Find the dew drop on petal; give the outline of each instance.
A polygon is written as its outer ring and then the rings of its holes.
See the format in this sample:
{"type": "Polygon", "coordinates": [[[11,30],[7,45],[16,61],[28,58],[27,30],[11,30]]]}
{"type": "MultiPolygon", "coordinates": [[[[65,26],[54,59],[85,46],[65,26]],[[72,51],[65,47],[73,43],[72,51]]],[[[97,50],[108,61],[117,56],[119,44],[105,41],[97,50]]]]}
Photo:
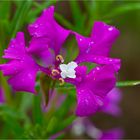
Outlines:
{"type": "Polygon", "coordinates": [[[95,69],[100,70],[100,68],[98,67],[95,69]]]}
{"type": "Polygon", "coordinates": [[[111,31],[113,30],[113,27],[109,27],[108,30],[111,31]]]}
{"type": "Polygon", "coordinates": [[[38,28],[38,24],[35,24],[34,27],[37,28],[38,28]]]}

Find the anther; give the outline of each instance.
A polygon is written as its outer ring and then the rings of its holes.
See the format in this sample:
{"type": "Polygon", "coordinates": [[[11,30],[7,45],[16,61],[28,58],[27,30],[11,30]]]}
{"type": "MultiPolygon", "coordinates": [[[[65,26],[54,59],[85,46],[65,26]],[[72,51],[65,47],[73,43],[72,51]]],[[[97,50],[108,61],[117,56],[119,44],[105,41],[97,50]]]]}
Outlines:
{"type": "Polygon", "coordinates": [[[64,85],[65,82],[63,78],[59,78],[60,83],[59,84],[60,86],[64,85]]]}
{"type": "Polygon", "coordinates": [[[57,69],[53,69],[51,73],[53,77],[54,76],[61,74],[60,73],[57,69]]]}
{"type": "Polygon", "coordinates": [[[63,59],[62,55],[57,55],[56,58],[56,60],[61,62],[62,64],[64,61],[64,57],[63,59]]]}

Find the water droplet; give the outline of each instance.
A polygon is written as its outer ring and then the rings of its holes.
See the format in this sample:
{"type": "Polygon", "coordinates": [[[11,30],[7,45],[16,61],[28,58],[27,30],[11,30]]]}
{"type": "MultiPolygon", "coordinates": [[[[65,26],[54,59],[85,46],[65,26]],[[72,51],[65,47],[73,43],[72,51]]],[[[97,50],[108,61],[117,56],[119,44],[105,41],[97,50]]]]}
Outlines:
{"type": "Polygon", "coordinates": [[[94,44],[94,42],[92,41],[89,43],[94,44]]]}
{"type": "Polygon", "coordinates": [[[84,90],[81,90],[81,92],[84,92],[84,90]]]}
{"type": "Polygon", "coordinates": [[[16,46],[12,45],[11,44],[11,48],[14,48],[16,46]]]}
{"type": "Polygon", "coordinates": [[[32,78],[32,74],[29,73],[28,76],[31,80],[32,78]]]}
{"type": "Polygon", "coordinates": [[[113,27],[109,27],[108,30],[111,31],[113,30],[113,27]]]}
{"type": "Polygon", "coordinates": [[[34,27],[37,28],[38,28],[38,24],[35,24],[34,27]]]}
{"type": "Polygon", "coordinates": [[[91,49],[91,45],[89,45],[88,50],[87,48],[86,53],[90,53],[89,52],[91,49]]]}
{"type": "Polygon", "coordinates": [[[100,68],[98,67],[95,69],[100,70],[100,68]]]}
{"type": "Polygon", "coordinates": [[[38,37],[39,36],[37,32],[35,32],[34,35],[34,37],[38,37]]]}

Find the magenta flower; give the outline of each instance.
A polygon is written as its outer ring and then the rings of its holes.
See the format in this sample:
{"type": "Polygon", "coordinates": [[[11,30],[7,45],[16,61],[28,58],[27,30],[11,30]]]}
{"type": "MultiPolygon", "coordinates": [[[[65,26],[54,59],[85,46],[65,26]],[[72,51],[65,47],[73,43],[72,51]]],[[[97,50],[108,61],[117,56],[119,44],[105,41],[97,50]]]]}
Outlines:
{"type": "MultiPolygon", "coordinates": [[[[76,115],[81,116],[86,116],[91,115],[98,111],[98,109],[104,105],[104,100],[106,96],[109,92],[115,85],[116,82],[115,73],[114,67],[111,65],[107,65],[105,66],[97,67],[93,69],[87,74],[86,73],[86,69],[80,69],[82,77],[83,78],[79,81],[78,79],[74,79],[76,80],[71,82],[76,86],[77,94],[77,102],[78,102],[77,106],[76,115]]],[[[79,72],[78,70],[77,74],[78,76],[78,72],[79,72]]]]}
{"type": "Polygon", "coordinates": [[[54,16],[54,5],[44,10],[42,14],[34,23],[30,24],[28,28],[29,32],[32,37],[28,48],[25,47],[24,37],[22,33],[18,33],[16,38],[10,42],[8,49],[5,52],[4,58],[11,60],[8,63],[0,65],[0,68],[3,72],[5,76],[10,76],[9,82],[15,90],[20,91],[26,91],[35,93],[35,83],[36,75],[38,71],[42,71],[55,80],[60,80],[61,85],[67,82],[72,84],[76,87],[77,93],[77,99],[78,103],[76,113],[79,116],[86,116],[94,114],[97,111],[103,106],[106,95],[115,87],[116,79],[115,75],[120,68],[120,59],[115,59],[109,58],[109,52],[112,45],[116,38],[119,34],[119,31],[114,27],[107,25],[102,22],[95,22],[95,24],[90,37],[88,38],[78,34],[74,32],[63,28],[55,21],[54,16]],[[79,54],[75,60],[73,60],[67,64],[64,64],[64,56],[60,55],[62,46],[66,39],[70,33],[74,34],[78,43],[79,50],[79,54]],[[81,66],[81,62],[89,62],[98,64],[100,66],[94,67],[88,74],[86,66],[81,66]],[[41,62],[42,67],[36,63],[36,59],[32,59],[37,57],[41,62]]]}
{"type": "Polygon", "coordinates": [[[111,90],[108,94],[105,99],[104,105],[101,109],[101,111],[105,112],[105,113],[118,117],[116,116],[120,116],[122,112],[119,106],[119,104],[122,98],[122,94],[120,90],[117,88],[115,88],[111,90]]]}
{"type": "Polygon", "coordinates": [[[32,24],[28,28],[30,33],[33,37],[30,44],[29,48],[29,52],[43,58],[46,61],[49,57],[49,63],[51,67],[50,71],[52,72],[50,76],[54,79],[60,79],[61,83],[68,82],[74,84],[77,90],[77,97],[78,103],[76,113],[79,116],[85,116],[90,115],[96,112],[104,103],[104,99],[107,94],[115,85],[116,81],[115,74],[120,68],[120,59],[112,59],[108,57],[109,52],[113,43],[118,35],[119,35],[119,31],[114,27],[107,25],[102,22],[95,22],[93,30],[90,38],[84,37],[78,33],[72,32],[75,34],[79,49],[79,54],[77,58],[73,61],[67,64],[60,64],[64,62],[64,59],[60,52],[62,45],[67,37],[71,31],[64,29],[58,25],[54,19],[54,7],[52,6],[42,12],[44,13],[32,24]],[[78,65],[82,62],[93,62],[98,64],[105,65],[103,66],[97,67],[87,74],[87,67],[78,65]],[[53,60],[49,56],[53,56],[53,60]],[[46,56],[46,60],[44,57],[41,56],[46,56]],[[51,64],[50,62],[51,59],[51,64]]]}
{"type": "Polygon", "coordinates": [[[24,38],[24,34],[22,32],[18,32],[16,38],[11,40],[11,41],[8,47],[4,52],[5,53],[3,57],[4,58],[10,60],[5,64],[1,64],[0,66],[0,70],[2,70],[4,75],[9,77],[8,83],[11,85],[14,90],[19,91],[24,91],[31,92],[35,93],[35,81],[37,72],[41,69],[40,68],[35,62],[32,57],[28,54],[26,50],[24,38]]]}
{"type": "Polygon", "coordinates": [[[105,24],[104,22],[96,21],[94,24],[90,37],[85,37],[79,34],[74,32],[74,34],[75,34],[79,49],[79,54],[77,58],[76,57],[76,62],[78,63],[85,62],[89,62],[101,64],[113,64],[116,70],[116,71],[120,69],[120,59],[115,59],[109,58],[109,53],[111,49],[112,45],[115,41],[119,34],[119,30],[112,26],[105,24]]]}
{"type": "Polygon", "coordinates": [[[62,45],[66,39],[70,32],[70,31],[65,29],[62,27],[55,21],[54,16],[54,6],[50,6],[49,8],[44,10],[42,14],[39,18],[37,18],[35,22],[29,25],[28,29],[30,34],[33,38],[31,40],[30,45],[28,51],[33,54],[40,58],[45,64],[49,64],[54,62],[55,60],[56,54],[57,56],[60,52],[60,48],[61,50],[62,45]],[[49,58],[49,63],[48,61],[49,58]]]}
{"type": "Polygon", "coordinates": [[[82,35],[75,33],[76,37],[76,39],[78,43],[80,50],[80,55],[81,55],[86,52],[88,54],[93,54],[99,56],[109,56],[109,53],[112,45],[115,41],[116,39],[119,35],[119,30],[112,26],[105,24],[104,22],[96,21],[94,24],[93,28],[92,29],[91,36],[89,38],[85,37],[82,36],[82,35]]]}
{"type": "Polygon", "coordinates": [[[6,103],[5,102],[5,98],[4,93],[2,88],[0,86],[0,104],[6,103]]]}

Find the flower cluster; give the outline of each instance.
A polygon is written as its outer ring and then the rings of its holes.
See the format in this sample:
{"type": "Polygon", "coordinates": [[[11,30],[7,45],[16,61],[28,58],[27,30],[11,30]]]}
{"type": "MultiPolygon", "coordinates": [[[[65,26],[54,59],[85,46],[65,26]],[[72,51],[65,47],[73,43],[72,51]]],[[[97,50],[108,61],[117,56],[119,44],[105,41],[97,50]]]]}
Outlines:
{"type": "Polygon", "coordinates": [[[99,110],[104,104],[104,100],[107,94],[115,87],[116,81],[116,74],[120,68],[120,59],[113,59],[109,57],[109,53],[112,45],[118,36],[119,32],[115,27],[111,26],[99,21],[95,21],[90,37],[85,37],[73,31],[65,29],[56,22],[54,18],[54,5],[44,10],[40,17],[36,19],[36,21],[28,26],[28,30],[31,37],[28,48],[25,44],[24,34],[22,32],[18,32],[16,38],[12,39],[8,47],[4,52],[3,58],[10,60],[5,64],[1,64],[0,69],[5,76],[9,76],[8,82],[14,90],[19,91],[25,91],[29,92],[36,93],[35,89],[36,77],[38,72],[40,71],[44,73],[50,77],[55,80],[59,80],[63,84],[66,82],[72,84],[76,87],[77,95],[77,104],[76,115],[81,116],[87,116],[93,114],[99,110]],[[70,34],[74,35],[76,39],[79,50],[79,53],[75,60],[73,60],[67,64],[64,63],[65,59],[61,52],[62,47],[67,38],[70,34]],[[82,62],[88,62],[97,64],[98,65],[88,72],[87,71],[87,67],[82,62]],[[36,59],[36,58],[42,63],[40,65],[36,59]]]}

